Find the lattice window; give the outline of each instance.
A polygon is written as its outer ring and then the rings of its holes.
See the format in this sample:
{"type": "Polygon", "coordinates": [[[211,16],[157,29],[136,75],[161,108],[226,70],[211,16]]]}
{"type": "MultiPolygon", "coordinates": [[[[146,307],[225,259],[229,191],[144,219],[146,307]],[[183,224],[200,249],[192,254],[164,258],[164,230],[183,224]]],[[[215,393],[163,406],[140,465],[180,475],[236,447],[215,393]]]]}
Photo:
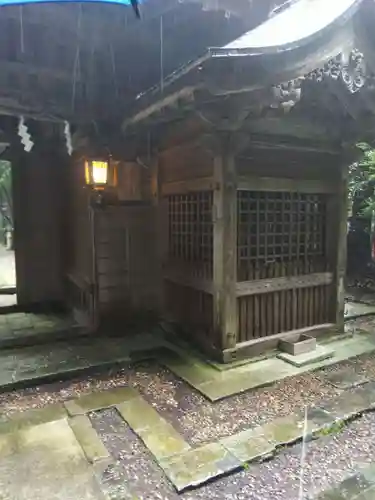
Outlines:
{"type": "Polygon", "coordinates": [[[212,205],[213,201],[212,192],[207,191],[181,195],[172,195],[168,197],[169,231],[169,258],[197,266],[205,264],[212,274],[213,248],[213,236],[212,205]]]}
{"type": "Polygon", "coordinates": [[[278,268],[277,275],[284,275],[315,272],[322,269],[313,269],[313,263],[324,261],[325,253],[325,232],[326,208],[324,195],[282,192],[238,191],[238,256],[239,280],[258,278],[276,277],[275,271],[270,264],[278,265],[283,264],[288,265],[283,269],[278,268]],[[259,270],[261,266],[270,266],[263,276],[251,276],[255,268],[259,270]],[[294,269],[290,264],[294,264],[294,269]]]}

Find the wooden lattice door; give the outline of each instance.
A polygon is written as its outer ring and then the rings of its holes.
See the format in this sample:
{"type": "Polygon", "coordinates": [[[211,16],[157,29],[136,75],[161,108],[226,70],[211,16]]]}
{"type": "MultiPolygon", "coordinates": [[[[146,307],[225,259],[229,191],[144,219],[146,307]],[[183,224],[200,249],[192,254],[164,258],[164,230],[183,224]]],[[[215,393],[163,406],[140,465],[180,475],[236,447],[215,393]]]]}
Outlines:
{"type": "Polygon", "coordinates": [[[238,267],[237,272],[238,342],[243,342],[292,330],[328,323],[330,318],[329,293],[332,276],[327,257],[326,196],[322,194],[258,191],[238,191],[238,267]]]}
{"type": "Polygon", "coordinates": [[[166,261],[164,267],[164,279],[167,314],[182,324],[190,325],[197,329],[202,329],[209,336],[212,332],[212,296],[211,292],[213,268],[213,231],[212,208],[213,193],[209,191],[199,191],[194,193],[170,195],[166,198],[168,217],[168,243],[166,251],[166,261]]]}

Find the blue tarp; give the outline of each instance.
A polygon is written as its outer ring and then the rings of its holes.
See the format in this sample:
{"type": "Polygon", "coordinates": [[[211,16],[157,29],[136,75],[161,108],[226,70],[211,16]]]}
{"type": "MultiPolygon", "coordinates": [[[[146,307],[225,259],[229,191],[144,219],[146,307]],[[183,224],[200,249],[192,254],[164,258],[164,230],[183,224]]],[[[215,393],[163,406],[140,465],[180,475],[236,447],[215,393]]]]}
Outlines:
{"type": "MultiPolygon", "coordinates": [[[[29,4],[34,3],[77,3],[77,1],[84,3],[106,3],[126,5],[128,6],[131,5],[131,0],[0,0],[0,6],[19,5],[29,4]]],[[[138,3],[142,3],[140,0],[138,3]]]]}

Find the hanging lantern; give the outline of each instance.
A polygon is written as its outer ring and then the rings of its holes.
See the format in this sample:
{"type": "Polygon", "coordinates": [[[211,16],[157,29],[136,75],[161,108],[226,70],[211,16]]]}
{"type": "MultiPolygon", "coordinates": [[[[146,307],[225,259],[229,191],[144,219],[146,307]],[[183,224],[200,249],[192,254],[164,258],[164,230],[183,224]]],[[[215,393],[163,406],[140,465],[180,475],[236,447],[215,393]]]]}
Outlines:
{"type": "Polygon", "coordinates": [[[109,159],[97,158],[93,159],[85,159],[85,180],[86,184],[96,190],[102,190],[109,186],[112,187],[116,185],[116,174],[115,163],[109,159]]]}

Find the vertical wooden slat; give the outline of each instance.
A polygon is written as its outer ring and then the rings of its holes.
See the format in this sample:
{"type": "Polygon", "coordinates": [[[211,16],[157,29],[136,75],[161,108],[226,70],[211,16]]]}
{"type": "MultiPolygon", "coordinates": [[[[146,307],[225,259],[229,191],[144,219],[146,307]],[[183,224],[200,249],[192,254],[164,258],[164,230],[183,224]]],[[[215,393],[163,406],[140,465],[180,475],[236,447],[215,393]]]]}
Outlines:
{"type": "Polygon", "coordinates": [[[214,244],[214,264],[213,268],[214,302],[213,313],[215,329],[220,336],[222,349],[235,347],[237,340],[237,302],[235,290],[237,279],[237,188],[234,153],[232,149],[231,137],[227,135],[223,137],[216,137],[219,141],[214,162],[214,175],[215,187],[213,204],[214,220],[213,236],[214,244]]]}
{"type": "MultiPolygon", "coordinates": [[[[254,314],[253,327],[254,337],[259,337],[260,333],[260,301],[259,296],[255,296],[254,299],[254,314]]],[[[254,272],[254,278],[255,280],[259,279],[259,271],[258,267],[255,267],[254,272]]]]}
{"type": "MultiPolygon", "coordinates": [[[[267,315],[266,316],[267,324],[266,331],[266,335],[272,335],[273,331],[273,318],[274,314],[273,301],[274,293],[270,293],[272,294],[265,294],[266,306],[267,315]]],[[[270,275],[272,269],[273,272],[273,267],[271,266],[266,266],[269,268],[267,272],[267,275],[271,278],[274,276],[270,275]]]]}
{"type": "Polygon", "coordinates": [[[247,322],[247,304],[248,298],[244,297],[240,299],[239,314],[240,319],[239,340],[240,341],[242,342],[246,340],[247,322]]]}
{"type": "MultiPolygon", "coordinates": [[[[274,309],[273,313],[274,319],[274,328],[273,333],[278,333],[280,330],[279,315],[280,317],[280,292],[276,292],[274,295],[274,309]]],[[[279,278],[280,274],[280,265],[279,263],[275,263],[275,272],[274,276],[279,278]]]]}
{"type": "Polygon", "coordinates": [[[261,296],[260,294],[260,299],[261,319],[260,324],[261,332],[261,336],[267,336],[267,294],[262,294],[261,296]]]}

